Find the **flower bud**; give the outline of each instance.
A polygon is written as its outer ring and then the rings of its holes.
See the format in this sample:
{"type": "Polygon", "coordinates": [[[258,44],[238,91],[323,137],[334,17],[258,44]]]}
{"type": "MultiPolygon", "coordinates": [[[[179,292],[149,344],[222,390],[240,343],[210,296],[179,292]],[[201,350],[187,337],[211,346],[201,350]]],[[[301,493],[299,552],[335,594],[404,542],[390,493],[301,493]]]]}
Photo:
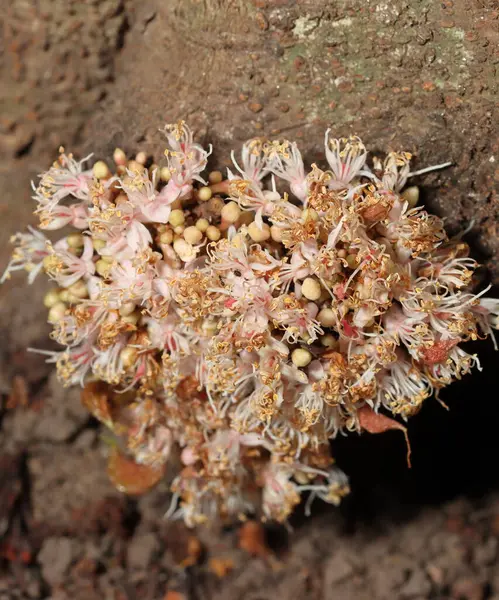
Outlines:
{"type": "Polygon", "coordinates": [[[221,234],[220,230],[216,227],[212,225],[211,225],[207,228],[206,233],[207,238],[212,241],[217,241],[221,238],[221,234]]]}
{"type": "Polygon", "coordinates": [[[407,201],[409,208],[413,208],[418,204],[420,194],[418,186],[412,186],[407,188],[402,192],[401,196],[405,202],[407,201]]]}
{"type": "Polygon", "coordinates": [[[133,325],[137,324],[141,316],[141,315],[140,311],[135,311],[127,315],[123,316],[122,316],[121,320],[126,323],[133,325]]]}
{"type": "Polygon", "coordinates": [[[59,298],[60,290],[57,288],[53,288],[50,290],[45,294],[43,302],[44,302],[44,306],[48,308],[51,308],[60,301],[60,296],[59,298]]]}
{"type": "Polygon", "coordinates": [[[127,159],[125,152],[121,149],[120,148],[116,148],[113,153],[113,159],[116,165],[121,166],[126,165],[127,159]]]}
{"type": "Polygon", "coordinates": [[[68,290],[71,295],[77,299],[82,299],[87,298],[89,294],[87,286],[85,282],[81,279],[80,279],[69,287],[68,290]]]}
{"type": "Polygon", "coordinates": [[[167,167],[162,167],[160,171],[160,177],[161,181],[166,182],[168,182],[171,178],[171,172],[169,168],[167,167]]]}
{"type": "Polygon", "coordinates": [[[294,365],[298,367],[305,367],[311,362],[312,358],[312,354],[306,349],[298,348],[293,351],[291,355],[291,359],[294,365]]]}
{"type": "Polygon", "coordinates": [[[320,344],[326,348],[331,349],[338,347],[338,342],[336,338],[332,335],[330,334],[326,334],[320,337],[320,344]]]}
{"type": "Polygon", "coordinates": [[[210,200],[212,196],[212,191],[210,187],[204,186],[205,187],[201,187],[198,191],[198,196],[199,200],[204,202],[210,200]]]}
{"type": "Polygon", "coordinates": [[[317,314],[317,319],[321,325],[326,326],[324,327],[329,327],[333,326],[336,322],[335,313],[329,308],[324,308],[317,314]]]}
{"type": "Polygon", "coordinates": [[[185,216],[183,211],[179,209],[176,209],[171,211],[169,218],[169,222],[174,228],[178,226],[183,225],[185,221],[185,216]]]}
{"type": "Polygon", "coordinates": [[[196,225],[197,229],[203,233],[206,232],[209,226],[209,222],[208,220],[204,218],[201,218],[196,221],[196,225]]]}
{"type": "Polygon", "coordinates": [[[136,154],[135,160],[136,162],[142,165],[145,165],[147,161],[147,154],[144,152],[142,151],[136,154]]]}
{"type": "Polygon", "coordinates": [[[210,183],[210,184],[214,184],[219,183],[223,180],[223,174],[219,171],[213,171],[209,173],[208,179],[210,183]]]}
{"type": "Polygon", "coordinates": [[[271,235],[270,231],[270,227],[264,223],[262,229],[259,228],[257,224],[253,221],[248,227],[248,233],[252,240],[256,242],[261,242],[265,241],[269,239],[271,235]]]}
{"type": "Polygon", "coordinates": [[[95,266],[96,272],[104,278],[108,277],[110,271],[112,266],[112,263],[108,262],[109,261],[103,259],[99,259],[95,264],[95,266]]]}
{"type": "Polygon", "coordinates": [[[61,320],[65,316],[66,310],[66,304],[59,301],[51,307],[48,313],[48,322],[52,324],[57,322],[61,320]]]}
{"type": "Polygon", "coordinates": [[[159,237],[159,243],[162,244],[171,244],[173,241],[173,233],[171,229],[166,229],[159,237]]]}
{"type": "Polygon", "coordinates": [[[97,161],[93,166],[93,174],[96,179],[106,179],[110,177],[111,173],[107,165],[104,161],[97,161]]]}
{"type": "Polygon", "coordinates": [[[121,316],[127,316],[131,314],[135,311],[136,307],[136,304],[132,301],[127,301],[122,304],[118,311],[121,316]]]}
{"type": "Polygon", "coordinates": [[[282,242],[282,237],[283,229],[277,226],[273,225],[270,227],[270,231],[272,239],[277,242],[282,242]]]}
{"type": "Polygon", "coordinates": [[[319,299],[321,295],[321,288],[320,283],[316,279],[311,277],[307,277],[302,284],[301,290],[304,297],[310,300],[314,301],[319,299]]]}
{"type": "Polygon", "coordinates": [[[67,242],[69,247],[74,248],[79,248],[83,246],[84,244],[84,236],[80,233],[75,232],[70,234],[69,234],[66,239],[67,242]]]}
{"type": "Polygon", "coordinates": [[[231,201],[223,207],[221,211],[221,215],[222,219],[228,223],[235,223],[240,218],[241,212],[239,205],[235,202],[231,201]]]}
{"type": "Polygon", "coordinates": [[[195,226],[189,226],[184,230],[183,235],[185,240],[190,244],[195,245],[201,242],[203,235],[199,229],[195,226]]]}

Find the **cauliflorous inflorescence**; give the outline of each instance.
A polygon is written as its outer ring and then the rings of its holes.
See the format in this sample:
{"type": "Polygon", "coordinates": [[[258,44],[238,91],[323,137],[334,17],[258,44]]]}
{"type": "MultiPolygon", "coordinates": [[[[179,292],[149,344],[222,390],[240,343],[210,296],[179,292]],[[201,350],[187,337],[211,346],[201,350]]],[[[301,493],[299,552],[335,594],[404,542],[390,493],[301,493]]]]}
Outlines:
{"type": "Polygon", "coordinates": [[[417,205],[417,188],[404,189],[410,173],[408,153],[392,153],[367,165],[367,151],[359,138],[331,139],[328,131],[325,136],[327,171],[314,164],[307,170],[296,143],[253,140],[244,145],[226,179],[216,170],[203,177],[209,152],[193,141],[191,130],[182,122],[164,129],[168,144],[165,165],[148,167],[144,152],[130,160],[117,148],[113,170],[100,160],[87,169],[90,156],[79,162],[62,150],[59,158],[33,188],[40,228],[12,238],[16,247],[4,278],[13,271],[26,268],[31,282],[42,269],[56,285],[44,296],[53,337],[64,349],[48,353],[64,385],[84,385],[83,401],[93,414],[115,433],[117,441],[110,458],[110,475],[121,490],[141,492],[164,476],[168,462],[173,498],[168,515],[182,516],[190,526],[216,516],[231,519],[250,512],[284,522],[305,491],[335,505],[348,491],[347,477],[333,464],[329,441],[339,433],[405,428],[385,413],[406,419],[417,412],[426,398],[479,365],[478,358],[461,349],[460,342],[489,335],[498,324],[499,302],[470,291],[476,265],[464,241],[448,239],[441,220],[417,205]],[[57,242],[47,240],[42,232],[72,228],[57,242]]]}

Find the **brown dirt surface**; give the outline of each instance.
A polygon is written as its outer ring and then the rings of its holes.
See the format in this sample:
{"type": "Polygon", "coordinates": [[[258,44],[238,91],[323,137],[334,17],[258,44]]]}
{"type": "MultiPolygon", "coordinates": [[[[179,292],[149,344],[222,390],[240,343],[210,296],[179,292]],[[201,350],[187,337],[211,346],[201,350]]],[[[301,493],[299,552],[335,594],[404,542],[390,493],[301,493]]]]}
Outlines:
{"type": "MultiPolygon", "coordinates": [[[[497,118],[499,6],[495,0],[339,0],[143,0],[2,0],[0,38],[0,264],[8,262],[8,236],[33,221],[29,181],[50,164],[61,144],[78,155],[90,152],[107,159],[117,145],[126,151],[145,150],[161,161],[162,141],[159,126],[183,117],[206,143],[214,143],[213,166],[226,166],[230,149],[255,136],[296,138],[310,162],[323,160],[323,131],[330,125],[337,136],[356,132],[376,152],[402,149],[413,152],[415,169],[452,160],[453,167],[415,179],[430,210],[445,217],[451,233],[473,226],[466,239],[496,285],[499,281],[498,203],[499,161],[497,118]]],[[[25,350],[49,346],[41,280],[29,288],[19,278],[0,288],[0,570],[0,599],[134,600],[315,598],[319,600],[404,598],[498,600],[499,477],[493,461],[499,450],[496,428],[499,411],[493,404],[496,359],[487,344],[477,346],[485,371],[451,387],[442,397],[451,407],[450,414],[432,402],[408,426],[413,454],[413,470],[407,471],[402,438],[393,433],[337,441],[335,453],[341,467],[350,474],[353,493],[338,511],[316,505],[310,520],[297,513],[290,532],[269,525],[263,532],[252,525],[243,529],[187,531],[182,525],[162,520],[170,499],[165,483],[138,501],[125,498],[110,486],[105,473],[107,446],[99,428],[81,409],[77,390],[60,390],[43,358],[25,350]]]]}

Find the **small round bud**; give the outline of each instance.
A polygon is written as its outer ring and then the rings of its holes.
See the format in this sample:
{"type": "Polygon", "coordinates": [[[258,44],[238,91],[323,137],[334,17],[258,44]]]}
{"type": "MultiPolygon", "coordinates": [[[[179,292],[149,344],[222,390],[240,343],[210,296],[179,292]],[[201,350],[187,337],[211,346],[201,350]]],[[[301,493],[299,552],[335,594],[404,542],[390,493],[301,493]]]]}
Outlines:
{"type": "Polygon", "coordinates": [[[300,485],[309,485],[311,480],[313,476],[313,474],[306,473],[301,471],[296,471],[293,475],[293,479],[297,481],[300,485]]]}
{"type": "Polygon", "coordinates": [[[298,348],[293,351],[291,355],[291,359],[294,365],[298,367],[305,367],[311,362],[312,358],[312,354],[307,350],[302,348],[298,348]]]}
{"type": "Polygon", "coordinates": [[[314,301],[319,299],[321,295],[321,288],[320,284],[316,279],[311,277],[307,277],[302,284],[301,290],[304,297],[310,300],[314,301]]]}
{"type": "Polygon", "coordinates": [[[126,346],[120,353],[120,358],[123,365],[126,368],[132,367],[136,363],[138,356],[138,349],[130,346],[126,346]]]}
{"type": "Polygon", "coordinates": [[[128,316],[134,312],[136,308],[136,304],[132,301],[128,301],[123,303],[119,309],[119,313],[122,317],[127,316],[128,316]]]}
{"type": "Polygon", "coordinates": [[[353,254],[350,254],[346,256],[346,261],[350,269],[355,270],[358,266],[358,262],[357,255],[353,254]]]}
{"type": "Polygon", "coordinates": [[[140,174],[144,172],[144,166],[140,163],[135,160],[130,160],[127,165],[127,169],[136,173],[140,174]]]}
{"type": "Polygon", "coordinates": [[[96,251],[102,250],[106,245],[106,243],[104,240],[98,239],[93,239],[92,242],[93,246],[96,251]]]}
{"type": "Polygon", "coordinates": [[[93,166],[93,174],[95,178],[100,179],[104,179],[108,178],[111,174],[109,169],[107,165],[104,161],[97,161],[93,166]]]}
{"type": "Polygon", "coordinates": [[[221,212],[221,216],[223,220],[229,223],[234,223],[240,218],[241,212],[239,205],[235,202],[231,201],[223,207],[221,212]]]}
{"type": "Polygon", "coordinates": [[[270,228],[271,237],[274,241],[278,242],[282,242],[282,237],[283,229],[273,224],[270,228]]]}
{"type": "Polygon", "coordinates": [[[326,334],[320,337],[320,344],[326,348],[331,349],[337,347],[338,343],[337,339],[332,335],[330,334],[326,334]]]}
{"type": "Polygon", "coordinates": [[[219,171],[213,171],[209,173],[208,179],[210,183],[211,184],[215,184],[220,183],[223,179],[223,174],[219,171]]]}
{"type": "Polygon", "coordinates": [[[65,316],[66,310],[66,305],[62,302],[59,301],[51,307],[48,313],[48,322],[53,324],[61,320],[65,316]]]}
{"type": "Polygon", "coordinates": [[[216,227],[212,225],[211,225],[207,228],[206,233],[207,238],[212,241],[217,241],[221,238],[221,234],[220,230],[216,227]]]}
{"type": "Polygon", "coordinates": [[[168,182],[171,178],[172,175],[170,169],[167,167],[162,167],[160,171],[160,177],[161,181],[166,182],[168,182]]]}
{"type": "Polygon", "coordinates": [[[206,218],[201,218],[196,221],[196,228],[203,233],[206,232],[209,226],[209,222],[206,218]]]}
{"type": "Polygon", "coordinates": [[[71,295],[68,289],[62,289],[59,294],[59,300],[65,303],[69,303],[71,299],[71,295]]]}
{"type": "Polygon", "coordinates": [[[413,208],[418,204],[420,194],[418,186],[410,186],[402,192],[401,196],[403,200],[408,202],[409,208],[413,208]]]}
{"type": "Polygon", "coordinates": [[[165,231],[159,236],[159,243],[162,244],[171,244],[173,241],[173,233],[171,229],[169,229],[165,231]]]}
{"type": "Polygon", "coordinates": [[[81,247],[70,247],[68,248],[68,252],[78,257],[82,256],[83,252],[83,246],[79,246],[81,247]]]}
{"type": "Polygon", "coordinates": [[[201,242],[203,235],[197,227],[193,226],[189,226],[184,230],[183,235],[185,240],[190,244],[195,245],[201,242]]]}
{"type": "Polygon", "coordinates": [[[75,248],[79,248],[83,246],[84,244],[84,236],[80,233],[75,232],[70,234],[69,234],[66,239],[67,242],[69,247],[75,248]]]}
{"type": "Polygon", "coordinates": [[[265,241],[269,239],[271,234],[270,231],[270,227],[264,223],[262,229],[259,228],[257,224],[253,221],[248,227],[248,231],[249,235],[253,241],[257,242],[261,242],[265,241]]]}
{"type": "Polygon", "coordinates": [[[202,186],[198,191],[198,197],[200,201],[206,201],[210,200],[212,196],[212,189],[206,186],[202,186]]]}
{"type": "Polygon", "coordinates": [[[121,149],[120,148],[116,148],[113,153],[113,159],[116,165],[121,166],[126,165],[127,159],[125,152],[121,149]]]}
{"type": "Polygon", "coordinates": [[[69,293],[74,297],[80,299],[87,298],[89,294],[87,286],[84,281],[80,279],[68,288],[69,293]]]}
{"type": "Polygon", "coordinates": [[[60,290],[57,288],[53,288],[50,290],[45,294],[43,302],[45,307],[50,308],[51,308],[59,302],[60,302],[60,296],[59,298],[60,290]]]}
{"type": "Polygon", "coordinates": [[[141,316],[141,315],[140,311],[135,311],[127,315],[121,317],[122,321],[131,325],[137,325],[138,322],[141,316]]]}
{"type": "Polygon", "coordinates": [[[112,263],[110,263],[106,260],[102,259],[99,259],[95,264],[95,268],[97,273],[102,277],[105,278],[108,276],[112,266],[112,263]]]}
{"type": "Polygon", "coordinates": [[[341,249],[337,251],[337,256],[340,258],[346,258],[347,254],[346,250],[345,249],[341,249]]]}
{"type": "Polygon", "coordinates": [[[135,161],[144,166],[147,161],[147,155],[145,152],[141,151],[136,154],[135,161]]]}
{"type": "Polygon", "coordinates": [[[169,218],[169,222],[174,228],[178,226],[183,225],[185,221],[185,216],[183,211],[179,209],[176,209],[171,211],[169,218]]]}
{"type": "Polygon", "coordinates": [[[180,225],[176,227],[175,227],[173,231],[178,236],[182,235],[185,229],[184,225],[180,225]]]}
{"type": "Polygon", "coordinates": [[[329,308],[324,308],[317,314],[317,319],[321,325],[326,326],[324,327],[329,327],[333,326],[336,322],[335,313],[329,308]]]}

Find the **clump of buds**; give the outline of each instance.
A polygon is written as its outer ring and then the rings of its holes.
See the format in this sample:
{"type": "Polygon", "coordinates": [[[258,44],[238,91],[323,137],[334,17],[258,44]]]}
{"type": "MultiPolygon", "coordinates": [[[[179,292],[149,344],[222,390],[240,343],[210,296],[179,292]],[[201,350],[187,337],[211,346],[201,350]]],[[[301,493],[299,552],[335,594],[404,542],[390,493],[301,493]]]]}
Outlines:
{"type": "Polygon", "coordinates": [[[28,270],[30,283],[42,269],[56,285],[44,296],[53,337],[64,349],[48,353],[64,385],[84,385],[83,402],[117,437],[109,462],[110,477],[121,490],[140,494],[165,476],[168,461],[173,499],[168,515],[184,518],[189,526],[217,517],[232,519],[253,511],[265,518],[286,520],[304,492],[336,505],[348,491],[347,477],[333,464],[329,441],[339,433],[406,428],[388,414],[405,419],[419,411],[425,399],[479,365],[477,357],[462,350],[460,342],[489,335],[498,324],[499,301],[469,291],[476,266],[464,241],[447,239],[442,221],[418,206],[418,188],[404,188],[410,174],[408,153],[392,153],[367,165],[367,151],[359,138],[325,139],[328,171],[316,165],[306,170],[296,143],[249,141],[226,178],[216,170],[203,177],[209,152],[194,142],[189,128],[182,122],[164,128],[168,144],[164,166],[148,165],[144,152],[131,159],[117,148],[113,168],[100,160],[87,170],[88,157],[79,162],[63,152],[34,189],[40,228],[13,237],[16,247],[4,278],[17,269],[28,270]],[[68,225],[72,230],[54,244],[40,230],[58,230],[68,225]]]}

